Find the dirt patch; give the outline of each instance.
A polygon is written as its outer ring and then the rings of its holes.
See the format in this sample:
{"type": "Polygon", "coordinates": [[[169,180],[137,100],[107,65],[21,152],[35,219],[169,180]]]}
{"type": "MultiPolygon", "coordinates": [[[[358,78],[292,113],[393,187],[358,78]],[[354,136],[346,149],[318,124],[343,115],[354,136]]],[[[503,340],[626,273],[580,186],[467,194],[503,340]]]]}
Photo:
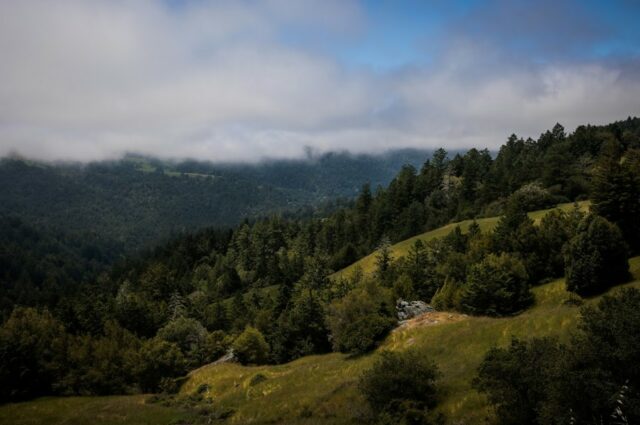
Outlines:
{"type": "Polygon", "coordinates": [[[411,319],[401,322],[399,326],[394,330],[404,330],[424,326],[432,326],[447,323],[457,322],[466,319],[468,315],[452,312],[427,312],[411,319]]]}

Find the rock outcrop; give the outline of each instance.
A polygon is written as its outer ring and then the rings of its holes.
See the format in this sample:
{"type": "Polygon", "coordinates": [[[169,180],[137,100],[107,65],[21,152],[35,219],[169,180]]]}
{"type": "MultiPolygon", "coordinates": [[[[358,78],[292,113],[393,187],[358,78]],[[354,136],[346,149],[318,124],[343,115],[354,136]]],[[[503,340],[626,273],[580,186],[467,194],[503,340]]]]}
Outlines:
{"type": "Polygon", "coordinates": [[[406,301],[399,298],[396,303],[396,310],[398,319],[401,321],[407,320],[427,312],[433,312],[436,310],[431,306],[422,301],[417,300],[415,301],[406,301]]]}

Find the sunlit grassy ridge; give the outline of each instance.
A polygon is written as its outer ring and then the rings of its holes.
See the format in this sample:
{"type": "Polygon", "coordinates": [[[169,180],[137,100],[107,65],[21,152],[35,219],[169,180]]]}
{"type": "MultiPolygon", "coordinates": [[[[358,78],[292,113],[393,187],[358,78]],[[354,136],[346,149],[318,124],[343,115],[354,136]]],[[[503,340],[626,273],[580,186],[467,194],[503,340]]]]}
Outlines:
{"type": "MultiPolygon", "coordinates": [[[[398,258],[404,256],[408,253],[409,249],[418,239],[425,241],[446,236],[458,226],[464,234],[474,220],[464,220],[464,221],[452,223],[399,242],[390,247],[391,253],[393,258],[398,258]]],[[[365,273],[369,273],[373,271],[375,267],[376,252],[374,252],[347,267],[333,274],[332,277],[349,277],[358,267],[365,273]]],[[[571,210],[576,205],[573,203],[563,203],[554,208],[530,212],[529,215],[537,224],[546,214],[555,209],[559,209],[565,211],[571,210]]],[[[490,217],[488,218],[480,218],[475,220],[478,224],[483,232],[492,231],[501,217],[490,217]]],[[[587,211],[589,207],[589,201],[577,202],[578,207],[583,211],[587,211]]]]}

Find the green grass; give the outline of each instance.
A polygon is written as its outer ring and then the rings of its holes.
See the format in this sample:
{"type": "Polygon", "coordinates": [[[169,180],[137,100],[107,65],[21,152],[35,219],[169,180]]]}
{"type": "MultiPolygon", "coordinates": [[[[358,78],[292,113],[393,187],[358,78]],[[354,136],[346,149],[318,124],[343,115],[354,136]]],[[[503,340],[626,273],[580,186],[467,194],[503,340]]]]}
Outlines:
{"type": "MultiPolygon", "coordinates": [[[[409,238],[391,246],[391,253],[393,258],[398,258],[406,255],[411,247],[418,239],[425,241],[446,236],[458,226],[461,228],[462,232],[466,232],[473,220],[466,220],[464,221],[452,223],[431,231],[409,238]]],[[[332,278],[347,277],[351,276],[358,267],[365,273],[371,273],[375,268],[376,253],[374,252],[349,266],[333,274],[332,278]]],[[[574,203],[565,203],[553,208],[529,213],[529,216],[537,223],[549,212],[555,209],[560,209],[565,211],[569,211],[574,207],[574,203]]],[[[475,219],[483,232],[492,231],[501,217],[490,217],[486,218],[475,219]]],[[[587,211],[589,206],[589,201],[578,202],[579,208],[583,211],[587,211]]]]}
{"type": "MultiPolygon", "coordinates": [[[[129,158],[128,161],[134,164],[137,170],[143,173],[152,173],[157,171],[157,167],[144,159],[138,158],[129,158]]],[[[197,178],[215,178],[218,177],[211,174],[184,172],[174,171],[170,169],[165,168],[163,171],[165,175],[172,177],[178,177],[185,176],[197,178]]]]}
{"type": "Polygon", "coordinates": [[[134,396],[78,397],[59,397],[43,398],[28,402],[7,404],[0,406],[0,424],[28,425],[53,424],[76,425],[123,425],[160,425],[178,423],[189,418],[191,415],[178,409],[169,408],[154,404],[146,404],[147,395],[136,395],[134,396]]]}
{"type": "MultiPolygon", "coordinates": [[[[477,367],[487,350],[494,345],[506,346],[513,336],[524,338],[554,335],[566,340],[577,324],[579,308],[565,303],[569,296],[564,287],[564,279],[559,279],[533,289],[537,301],[532,308],[517,316],[508,318],[467,317],[460,321],[432,326],[396,330],[385,341],[377,352],[364,357],[352,358],[337,353],[306,357],[284,365],[272,366],[246,367],[235,364],[209,365],[193,372],[181,392],[191,394],[203,383],[210,385],[209,396],[226,409],[235,409],[234,423],[313,423],[344,424],[357,422],[365,408],[356,388],[357,379],[363,370],[370,366],[380,350],[404,350],[414,346],[437,363],[442,373],[440,381],[441,399],[438,409],[446,415],[449,423],[479,423],[493,420],[485,399],[470,387],[477,367]],[[258,373],[268,378],[253,387],[251,381],[258,373]],[[305,410],[311,417],[302,417],[305,410]]],[[[640,257],[635,257],[630,262],[635,281],[621,286],[640,287],[640,257]]],[[[594,303],[601,297],[596,297],[584,303],[594,303]]]]}

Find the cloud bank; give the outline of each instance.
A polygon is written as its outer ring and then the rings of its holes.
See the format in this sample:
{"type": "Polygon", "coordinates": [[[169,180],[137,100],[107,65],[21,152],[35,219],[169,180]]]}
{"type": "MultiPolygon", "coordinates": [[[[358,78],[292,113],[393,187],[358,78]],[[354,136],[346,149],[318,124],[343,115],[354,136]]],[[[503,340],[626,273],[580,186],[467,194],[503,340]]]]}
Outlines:
{"type": "Polygon", "coordinates": [[[347,149],[356,152],[374,152],[396,147],[498,147],[511,132],[534,137],[558,120],[570,129],[581,123],[603,123],[640,113],[640,63],[636,50],[622,54],[582,55],[583,51],[612,38],[610,26],[577,9],[570,22],[566,19],[572,8],[554,8],[541,2],[533,12],[518,2],[499,2],[445,21],[432,40],[423,40],[427,59],[381,71],[363,64],[350,64],[335,53],[336,45],[356,47],[375,27],[365,3],[334,0],[177,2],[102,0],[23,0],[0,2],[0,156],[14,151],[33,158],[86,160],[112,158],[131,151],[167,157],[188,157],[218,161],[256,160],[265,157],[300,157],[307,145],[319,151],[347,149]],[[517,25],[511,20],[521,15],[528,18],[517,25]]]}

